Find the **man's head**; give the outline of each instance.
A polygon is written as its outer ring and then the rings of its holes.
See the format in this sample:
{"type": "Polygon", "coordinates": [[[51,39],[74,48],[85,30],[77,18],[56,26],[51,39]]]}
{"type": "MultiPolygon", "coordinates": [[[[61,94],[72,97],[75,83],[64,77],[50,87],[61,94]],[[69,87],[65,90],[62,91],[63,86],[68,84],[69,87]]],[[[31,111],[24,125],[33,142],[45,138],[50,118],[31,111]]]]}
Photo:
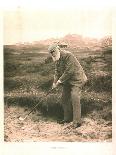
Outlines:
{"type": "Polygon", "coordinates": [[[58,44],[55,43],[55,44],[50,45],[48,49],[48,50],[52,57],[53,61],[55,61],[59,60],[60,56],[60,46],[59,48],[58,44]]]}

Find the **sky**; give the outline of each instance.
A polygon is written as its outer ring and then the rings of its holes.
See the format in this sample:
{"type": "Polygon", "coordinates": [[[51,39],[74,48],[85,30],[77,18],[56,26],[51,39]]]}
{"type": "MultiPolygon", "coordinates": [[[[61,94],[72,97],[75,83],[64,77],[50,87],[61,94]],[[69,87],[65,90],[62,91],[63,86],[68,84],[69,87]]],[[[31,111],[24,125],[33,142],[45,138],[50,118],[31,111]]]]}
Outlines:
{"type": "MultiPolygon", "coordinates": [[[[83,0],[79,1],[81,2],[80,4],[78,0],[77,1],[71,0],[72,1],[60,0],[59,1],[53,0],[44,0],[36,6],[34,2],[28,4],[30,4],[31,5],[27,5],[27,3],[21,3],[20,4],[18,0],[16,4],[14,2],[14,6],[6,7],[4,11],[3,26],[4,31],[3,35],[4,41],[3,39],[4,44],[13,44],[21,42],[30,42],[42,40],[50,38],[59,38],[64,36],[68,34],[78,34],[83,36],[84,37],[101,38],[107,35],[111,35],[112,31],[112,14],[111,9],[109,6],[105,5],[105,6],[101,3],[98,2],[101,0],[97,0],[97,2],[93,4],[94,3],[86,3],[82,4],[83,0]],[[92,5],[87,5],[90,4],[92,5]]],[[[88,1],[92,2],[91,0],[88,1]]],[[[107,0],[106,3],[107,5],[107,0]]]]}

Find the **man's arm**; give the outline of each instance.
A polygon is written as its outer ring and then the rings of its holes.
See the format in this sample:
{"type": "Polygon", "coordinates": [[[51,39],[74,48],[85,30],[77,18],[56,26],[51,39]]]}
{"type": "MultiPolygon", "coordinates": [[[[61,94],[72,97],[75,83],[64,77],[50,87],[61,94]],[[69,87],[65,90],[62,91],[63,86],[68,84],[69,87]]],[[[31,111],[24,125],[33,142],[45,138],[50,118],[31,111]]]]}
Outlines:
{"type": "Polygon", "coordinates": [[[56,64],[55,62],[55,70],[54,79],[53,83],[52,88],[55,88],[61,83],[58,79],[58,74],[56,64]]]}
{"type": "Polygon", "coordinates": [[[54,78],[54,82],[52,83],[56,83],[58,79],[58,74],[56,64],[55,62],[55,69],[54,78]]]}

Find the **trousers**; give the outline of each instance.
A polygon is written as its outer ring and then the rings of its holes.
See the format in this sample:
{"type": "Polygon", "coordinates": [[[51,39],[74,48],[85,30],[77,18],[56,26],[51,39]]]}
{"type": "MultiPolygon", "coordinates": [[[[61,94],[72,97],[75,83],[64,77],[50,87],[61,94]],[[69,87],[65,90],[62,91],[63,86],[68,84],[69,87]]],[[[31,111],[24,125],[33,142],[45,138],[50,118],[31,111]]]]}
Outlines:
{"type": "Polygon", "coordinates": [[[65,85],[64,87],[63,85],[62,99],[62,103],[64,114],[64,120],[67,121],[72,121],[73,119],[73,124],[81,123],[81,106],[80,102],[81,92],[81,88],[77,86],[75,86],[65,85]]]}

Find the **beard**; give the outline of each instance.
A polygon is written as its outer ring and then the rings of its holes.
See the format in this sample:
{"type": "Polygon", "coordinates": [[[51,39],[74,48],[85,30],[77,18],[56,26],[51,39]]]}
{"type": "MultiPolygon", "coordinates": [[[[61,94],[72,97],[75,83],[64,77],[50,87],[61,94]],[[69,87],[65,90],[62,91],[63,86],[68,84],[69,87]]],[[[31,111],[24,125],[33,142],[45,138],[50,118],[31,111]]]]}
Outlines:
{"type": "Polygon", "coordinates": [[[60,58],[60,52],[59,52],[54,56],[52,56],[52,58],[54,62],[59,60],[60,58]]]}

